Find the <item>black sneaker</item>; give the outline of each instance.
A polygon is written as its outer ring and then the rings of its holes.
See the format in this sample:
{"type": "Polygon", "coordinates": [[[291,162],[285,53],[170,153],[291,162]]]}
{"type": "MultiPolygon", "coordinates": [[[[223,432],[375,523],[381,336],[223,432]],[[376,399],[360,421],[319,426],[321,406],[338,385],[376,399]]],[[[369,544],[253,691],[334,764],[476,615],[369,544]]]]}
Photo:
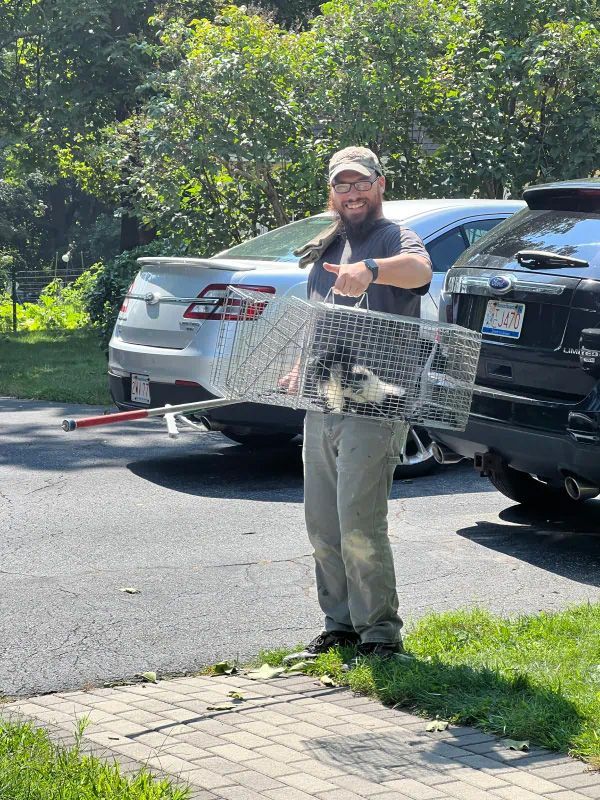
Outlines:
{"type": "Polygon", "coordinates": [[[383,660],[388,660],[395,659],[403,661],[412,661],[413,657],[406,653],[401,642],[396,643],[378,642],[366,642],[358,645],[355,656],[348,662],[342,666],[342,671],[349,671],[355,667],[367,657],[377,657],[383,660]]]}
{"type": "Polygon", "coordinates": [[[300,660],[315,659],[322,654],[337,646],[344,647],[355,647],[359,641],[359,637],[356,633],[343,631],[333,631],[329,632],[323,631],[308,644],[304,650],[290,654],[283,659],[283,663],[288,663],[294,660],[300,660]]]}
{"type": "Polygon", "coordinates": [[[385,659],[391,658],[400,654],[404,654],[404,649],[402,643],[372,642],[367,642],[358,644],[356,656],[376,656],[385,659]]]}

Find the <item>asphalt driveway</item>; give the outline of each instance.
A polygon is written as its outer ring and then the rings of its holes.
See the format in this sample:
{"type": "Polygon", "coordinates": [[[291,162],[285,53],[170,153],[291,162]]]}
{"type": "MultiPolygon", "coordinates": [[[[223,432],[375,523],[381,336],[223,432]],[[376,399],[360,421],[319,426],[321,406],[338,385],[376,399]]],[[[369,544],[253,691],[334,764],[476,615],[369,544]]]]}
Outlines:
{"type": "MultiPolygon", "coordinates": [[[[262,649],[305,641],[321,628],[315,596],[311,553],[303,525],[301,461],[298,448],[255,452],[227,442],[220,434],[188,432],[178,441],[169,440],[159,420],[66,433],[59,428],[62,417],[93,414],[96,409],[0,398],[0,694],[17,695],[52,691],[122,679],[150,669],[168,675],[191,671],[221,658],[248,658],[262,649]],[[138,594],[127,594],[123,588],[138,588],[138,594]]],[[[600,501],[593,501],[578,513],[553,522],[527,514],[498,493],[464,463],[423,479],[396,482],[390,508],[390,533],[396,560],[401,609],[407,624],[427,612],[478,605],[506,615],[553,609],[600,598],[600,501]]]]}

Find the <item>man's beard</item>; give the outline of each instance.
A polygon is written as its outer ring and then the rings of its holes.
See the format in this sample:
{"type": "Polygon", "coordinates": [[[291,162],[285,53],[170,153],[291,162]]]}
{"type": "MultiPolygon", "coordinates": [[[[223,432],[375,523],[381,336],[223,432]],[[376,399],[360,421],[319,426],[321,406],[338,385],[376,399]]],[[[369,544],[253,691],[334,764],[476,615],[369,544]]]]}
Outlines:
{"type": "Polygon", "coordinates": [[[364,218],[360,222],[355,222],[347,219],[345,214],[335,209],[331,200],[328,209],[333,212],[335,218],[340,220],[347,238],[351,240],[358,239],[356,240],[365,239],[375,223],[381,216],[382,205],[370,204],[364,218]]]}
{"type": "Polygon", "coordinates": [[[366,216],[359,222],[355,222],[345,219],[344,215],[340,215],[347,238],[351,240],[356,239],[364,239],[370,231],[378,217],[379,209],[374,207],[369,207],[366,216]]]}

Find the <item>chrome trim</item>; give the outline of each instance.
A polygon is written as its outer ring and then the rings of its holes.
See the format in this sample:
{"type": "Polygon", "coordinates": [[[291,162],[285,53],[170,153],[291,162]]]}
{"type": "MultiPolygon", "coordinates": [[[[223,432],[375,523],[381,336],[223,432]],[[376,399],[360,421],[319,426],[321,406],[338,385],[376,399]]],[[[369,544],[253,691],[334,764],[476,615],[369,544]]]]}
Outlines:
{"type": "Polygon", "coordinates": [[[142,300],[150,304],[162,303],[173,304],[189,304],[193,303],[199,305],[209,305],[214,307],[221,303],[223,298],[173,297],[165,297],[150,292],[146,294],[139,294],[129,293],[124,295],[124,299],[142,300]]]}
{"type": "MultiPolygon", "coordinates": [[[[486,276],[448,275],[445,288],[448,293],[455,294],[472,294],[493,297],[497,297],[499,292],[493,290],[489,285],[490,278],[486,276]]],[[[535,282],[520,279],[513,275],[507,275],[506,278],[512,281],[510,291],[522,291],[539,294],[556,296],[562,294],[565,289],[565,285],[535,282]]]]}
{"type": "Polygon", "coordinates": [[[473,393],[481,396],[533,405],[540,407],[547,407],[551,408],[562,407],[569,408],[574,405],[570,403],[562,403],[554,401],[548,401],[507,392],[475,384],[473,389],[473,393]]]}

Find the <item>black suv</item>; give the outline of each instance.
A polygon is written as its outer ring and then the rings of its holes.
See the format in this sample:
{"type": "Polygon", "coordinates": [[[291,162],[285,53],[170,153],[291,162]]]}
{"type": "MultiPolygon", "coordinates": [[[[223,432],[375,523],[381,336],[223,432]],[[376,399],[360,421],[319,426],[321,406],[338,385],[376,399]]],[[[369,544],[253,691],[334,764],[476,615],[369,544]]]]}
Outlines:
{"type": "Polygon", "coordinates": [[[436,459],[443,464],[469,457],[498,490],[517,502],[546,507],[553,502],[583,500],[600,494],[600,180],[587,179],[529,187],[523,194],[528,207],[505,221],[467,251],[447,273],[440,308],[440,318],[483,333],[483,341],[470,417],[465,432],[433,431],[436,459]]]}

